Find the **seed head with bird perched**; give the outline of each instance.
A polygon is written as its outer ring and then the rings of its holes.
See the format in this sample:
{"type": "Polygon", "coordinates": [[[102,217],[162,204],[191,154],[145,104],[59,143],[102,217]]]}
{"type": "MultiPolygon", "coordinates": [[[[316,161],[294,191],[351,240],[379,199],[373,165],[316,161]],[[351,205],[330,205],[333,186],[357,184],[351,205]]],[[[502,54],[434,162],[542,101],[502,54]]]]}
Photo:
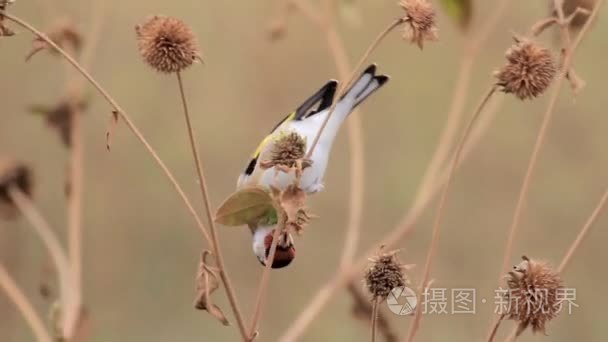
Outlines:
{"type": "MultiPolygon", "coordinates": [[[[289,114],[275,126],[271,132],[262,140],[237,182],[237,189],[255,186],[266,188],[274,187],[280,190],[285,190],[289,185],[293,184],[296,176],[294,170],[287,172],[279,172],[273,168],[264,167],[264,162],[273,159],[273,151],[281,138],[294,136],[293,142],[296,150],[300,144],[302,148],[301,156],[309,153],[312,143],[330,112],[338,84],[337,80],[330,80],[293,112],[289,114]]],[[[317,145],[310,156],[310,165],[303,170],[299,182],[299,187],[308,194],[319,192],[324,188],[323,179],[327,166],[331,149],[340,127],[348,116],[354,109],[388,81],[389,77],[385,75],[376,75],[376,65],[372,64],[366,68],[360,76],[338,101],[330,118],[318,139],[317,145]]],[[[253,249],[259,261],[264,265],[269,254],[273,238],[274,225],[249,225],[253,235],[253,249]]],[[[295,257],[295,248],[290,233],[286,232],[280,235],[272,265],[273,269],[288,266],[295,257]]],[[[292,154],[288,150],[287,155],[292,154]]]]}

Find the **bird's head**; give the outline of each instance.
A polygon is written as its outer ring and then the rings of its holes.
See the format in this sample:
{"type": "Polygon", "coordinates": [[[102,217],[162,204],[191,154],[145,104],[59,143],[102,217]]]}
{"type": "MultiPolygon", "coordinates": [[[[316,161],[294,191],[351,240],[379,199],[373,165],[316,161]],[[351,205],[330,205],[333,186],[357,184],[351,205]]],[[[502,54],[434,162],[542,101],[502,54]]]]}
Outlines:
{"type": "MultiPolygon", "coordinates": [[[[279,241],[278,241],[274,257],[271,267],[274,268],[281,268],[289,265],[295,257],[295,249],[292,236],[288,233],[279,234],[279,241]]],[[[255,232],[253,238],[253,250],[262,265],[266,265],[266,258],[269,256],[273,240],[274,228],[272,227],[259,227],[255,232]]]]}

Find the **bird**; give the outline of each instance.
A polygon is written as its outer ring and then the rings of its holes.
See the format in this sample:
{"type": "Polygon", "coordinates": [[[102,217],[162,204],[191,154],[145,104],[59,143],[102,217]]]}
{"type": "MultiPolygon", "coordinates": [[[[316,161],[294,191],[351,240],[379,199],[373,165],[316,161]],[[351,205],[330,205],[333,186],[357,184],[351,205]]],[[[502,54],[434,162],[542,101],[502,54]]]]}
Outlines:
{"type": "MultiPolygon", "coordinates": [[[[274,141],[282,134],[294,132],[301,136],[306,142],[306,153],[309,153],[312,143],[330,112],[338,87],[338,81],[332,78],[316,92],[302,103],[297,109],[283,118],[261,142],[252,155],[246,167],[237,180],[237,190],[254,186],[265,188],[272,186],[280,190],[284,190],[290,185],[294,183],[295,171],[289,172],[278,172],[270,168],[265,168],[260,165],[271,153],[274,141]]],[[[319,137],[317,144],[310,158],[311,164],[303,170],[298,187],[308,194],[313,194],[324,190],[323,179],[327,166],[332,146],[340,128],[350,113],[389,80],[389,75],[376,75],[376,64],[372,64],[367,67],[338,100],[326,126],[319,137]]],[[[259,261],[264,265],[268,257],[273,239],[274,225],[249,225],[253,235],[253,250],[259,261]]],[[[283,232],[280,236],[271,268],[280,268],[288,266],[295,257],[295,249],[292,236],[287,232],[283,232]]]]}

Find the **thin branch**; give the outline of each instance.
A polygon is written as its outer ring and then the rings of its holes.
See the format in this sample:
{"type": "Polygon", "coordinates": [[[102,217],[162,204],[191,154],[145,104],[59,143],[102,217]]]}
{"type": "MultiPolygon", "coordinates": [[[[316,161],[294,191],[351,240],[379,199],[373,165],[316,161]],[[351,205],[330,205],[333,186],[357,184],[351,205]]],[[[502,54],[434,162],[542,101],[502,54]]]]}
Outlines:
{"type": "Polygon", "coordinates": [[[116,111],[124,122],[153,158],[173,186],[176,191],[195,220],[199,229],[209,244],[211,246],[211,238],[205,227],[193,207],[190,201],[177,181],[174,176],[156,152],[147,141],[143,135],[131,120],[128,115],[111,96],[77,61],[56,44],[45,34],[21,19],[6,12],[1,12],[6,18],[26,29],[50,45],[87,79],[90,83],[116,111]]]}
{"type": "MultiPolygon", "coordinates": [[[[355,281],[350,281],[347,286],[348,291],[353,299],[353,306],[352,313],[355,318],[365,322],[366,326],[370,325],[369,318],[372,314],[373,308],[368,297],[363,294],[355,284],[355,281]]],[[[400,341],[399,336],[391,325],[388,317],[387,317],[379,307],[377,315],[377,329],[383,337],[385,342],[395,342],[400,341]]]]}
{"type": "MultiPolygon", "coordinates": [[[[428,252],[423,273],[421,288],[426,288],[429,281],[432,264],[434,258],[437,252],[440,228],[442,221],[450,187],[453,182],[453,178],[461,157],[463,149],[471,133],[473,128],[489,100],[498,88],[494,84],[484,96],[482,100],[476,109],[474,114],[467,126],[457,147],[452,160],[446,183],[441,193],[433,226],[432,231],[431,245],[428,252]]],[[[418,306],[415,311],[414,319],[410,327],[409,334],[407,341],[412,342],[418,330],[422,315],[422,306],[418,306]]],[[[418,300],[420,302],[420,294],[418,300]]]]}
{"type": "MultiPolygon", "coordinates": [[[[359,241],[364,201],[365,175],[365,164],[364,166],[365,155],[363,143],[363,133],[362,122],[359,110],[355,109],[349,116],[349,120],[346,123],[348,134],[348,139],[350,166],[350,184],[349,209],[346,235],[344,241],[344,245],[340,261],[340,267],[345,267],[352,262],[355,255],[357,246],[359,241]]],[[[343,40],[337,31],[334,24],[335,20],[334,11],[332,10],[326,12],[327,24],[326,28],[320,27],[324,32],[328,49],[333,59],[341,79],[347,79],[351,69],[351,64],[343,40]]],[[[325,5],[327,9],[333,9],[335,5],[332,0],[326,0],[325,5]]]]}
{"type": "Polygon", "coordinates": [[[512,254],[513,246],[519,223],[524,207],[533,173],[535,168],[539,153],[544,141],[557,101],[562,85],[567,73],[571,66],[573,54],[581,43],[582,39],[589,28],[593,18],[596,16],[603,1],[599,0],[596,5],[593,12],[577,37],[576,41],[569,45],[565,52],[562,70],[558,75],[552,93],[551,93],[548,106],[544,114],[542,123],[537,138],[520,192],[513,217],[503,259],[499,280],[500,282],[503,276],[508,270],[512,254]]]}
{"type": "Polygon", "coordinates": [[[5,292],[8,298],[13,302],[32,330],[38,342],[52,342],[53,340],[44,323],[33,307],[33,306],[26,296],[9,274],[3,264],[0,263],[0,286],[5,292]]]}
{"type": "Polygon", "coordinates": [[[35,230],[41,239],[55,265],[59,277],[60,297],[64,314],[62,331],[69,339],[75,328],[79,312],[80,292],[75,289],[74,277],[71,271],[69,260],[53,230],[28,196],[15,186],[11,186],[8,190],[8,194],[11,200],[35,230]]]}
{"type": "Polygon", "coordinates": [[[240,332],[244,341],[248,341],[248,335],[246,329],[244,320],[239,308],[235,293],[226,270],[216,227],[211,208],[205,177],[192,126],[183,85],[181,72],[176,73],[183,107],[190,145],[192,151],[197,173],[200,190],[202,195],[206,213],[211,232],[212,246],[217,265],[220,271],[220,276],[225,287],[227,296],[239,327],[240,332]]]}
{"type": "MultiPolygon", "coordinates": [[[[394,21],[386,28],[381,32],[368,48],[355,67],[348,80],[343,81],[337,96],[336,98],[340,98],[353,82],[356,76],[358,71],[369,56],[389,33],[396,28],[405,22],[408,19],[400,18],[394,21]]],[[[309,150],[308,150],[306,158],[310,159],[322,134],[334,111],[338,101],[334,101],[329,110],[329,113],[323,122],[313,141],[309,150]]]]}
{"type": "Polygon", "coordinates": [[[574,240],[560,264],[557,271],[558,273],[562,273],[568,264],[591,228],[605,208],[606,204],[608,201],[608,189],[607,189],[600,200],[598,204],[594,210],[581,229],[575,240],[574,240]]]}
{"type": "MultiPolygon", "coordinates": [[[[571,66],[573,57],[576,51],[580,45],[583,39],[591,27],[591,23],[595,20],[604,1],[605,0],[597,0],[592,12],[573,43],[565,50],[562,70],[559,74],[552,94],[549,103],[545,117],[550,116],[555,106],[559,94],[567,73],[571,66]]],[[[517,326],[515,326],[506,340],[512,341],[514,340],[517,332],[517,326]]],[[[504,255],[506,256],[512,252],[508,249],[512,247],[512,240],[510,245],[508,245],[504,255]]],[[[565,267],[571,257],[567,255],[567,259],[561,263],[565,267]]],[[[587,228],[581,238],[582,239],[595,219],[592,216],[593,219],[587,228]]],[[[600,211],[604,204],[600,201],[600,211]]],[[[504,266],[504,259],[503,261],[503,268],[504,266]]],[[[502,271],[501,275],[505,273],[502,271]]],[[[575,242],[577,243],[578,238],[575,242]]]]}
{"type": "MultiPolygon", "coordinates": [[[[278,341],[289,342],[298,340],[312,322],[329,302],[333,297],[334,293],[354,279],[359,275],[359,271],[364,268],[368,261],[366,255],[372,255],[377,249],[371,248],[355,261],[347,268],[339,269],[337,273],[318,290],[316,295],[300,313],[296,319],[278,341]]],[[[392,231],[380,240],[382,241],[373,245],[384,245],[388,248],[392,247],[399,241],[407,237],[415,226],[415,224],[420,218],[431,201],[447,180],[448,169],[437,177],[438,178],[428,190],[415,200],[411,208],[392,231]]],[[[466,146],[461,159],[464,160],[478,144],[494,116],[498,105],[486,115],[481,117],[480,122],[477,127],[471,135],[470,143],[466,146]]]]}
{"type": "Polygon", "coordinates": [[[376,338],[376,329],[377,323],[379,298],[377,296],[373,301],[372,307],[371,322],[371,342],[375,342],[376,338]]]}
{"type": "Polygon", "coordinates": [[[265,266],[259,285],[255,301],[254,312],[249,332],[249,341],[253,341],[257,333],[258,326],[261,316],[263,303],[265,302],[266,295],[269,284],[271,269],[274,259],[280,235],[285,228],[285,220],[282,216],[280,208],[277,212],[279,213],[279,222],[281,222],[281,227],[274,228],[273,239],[270,248],[269,254],[265,261],[265,266]]]}
{"type": "Polygon", "coordinates": [[[499,328],[501,324],[505,317],[505,314],[501,314],[503,315],[500,315],[493,325],[493,327],[489,336],[487,340],[487,342],[493,342],[499,328]]]}

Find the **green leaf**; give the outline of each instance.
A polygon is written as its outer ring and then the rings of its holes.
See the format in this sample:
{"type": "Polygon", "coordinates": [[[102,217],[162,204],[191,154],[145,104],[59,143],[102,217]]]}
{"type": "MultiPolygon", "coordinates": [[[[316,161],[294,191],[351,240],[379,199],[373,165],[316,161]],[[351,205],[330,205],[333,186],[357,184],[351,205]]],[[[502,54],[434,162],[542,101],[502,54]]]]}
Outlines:
{"type": "Polygon", "coordinates": [[[441,4],[447,13],[451,18],[455,20],[459,27],[463,30],[467,30],[470,25],[472,19],[473,9],[473,0],[441,0],[441,4]]]}
{"type": "Polygon", "coordinates": [[[253,187],[240,190],[232,194],[221,204],[216,213],[215,218],[215,222],[228,226],[238,226],[253,223],[257,223],[263,218],[269,215],[272,210],[274,210],[272,198],[268,192],[260,188],[253,187]]]}

